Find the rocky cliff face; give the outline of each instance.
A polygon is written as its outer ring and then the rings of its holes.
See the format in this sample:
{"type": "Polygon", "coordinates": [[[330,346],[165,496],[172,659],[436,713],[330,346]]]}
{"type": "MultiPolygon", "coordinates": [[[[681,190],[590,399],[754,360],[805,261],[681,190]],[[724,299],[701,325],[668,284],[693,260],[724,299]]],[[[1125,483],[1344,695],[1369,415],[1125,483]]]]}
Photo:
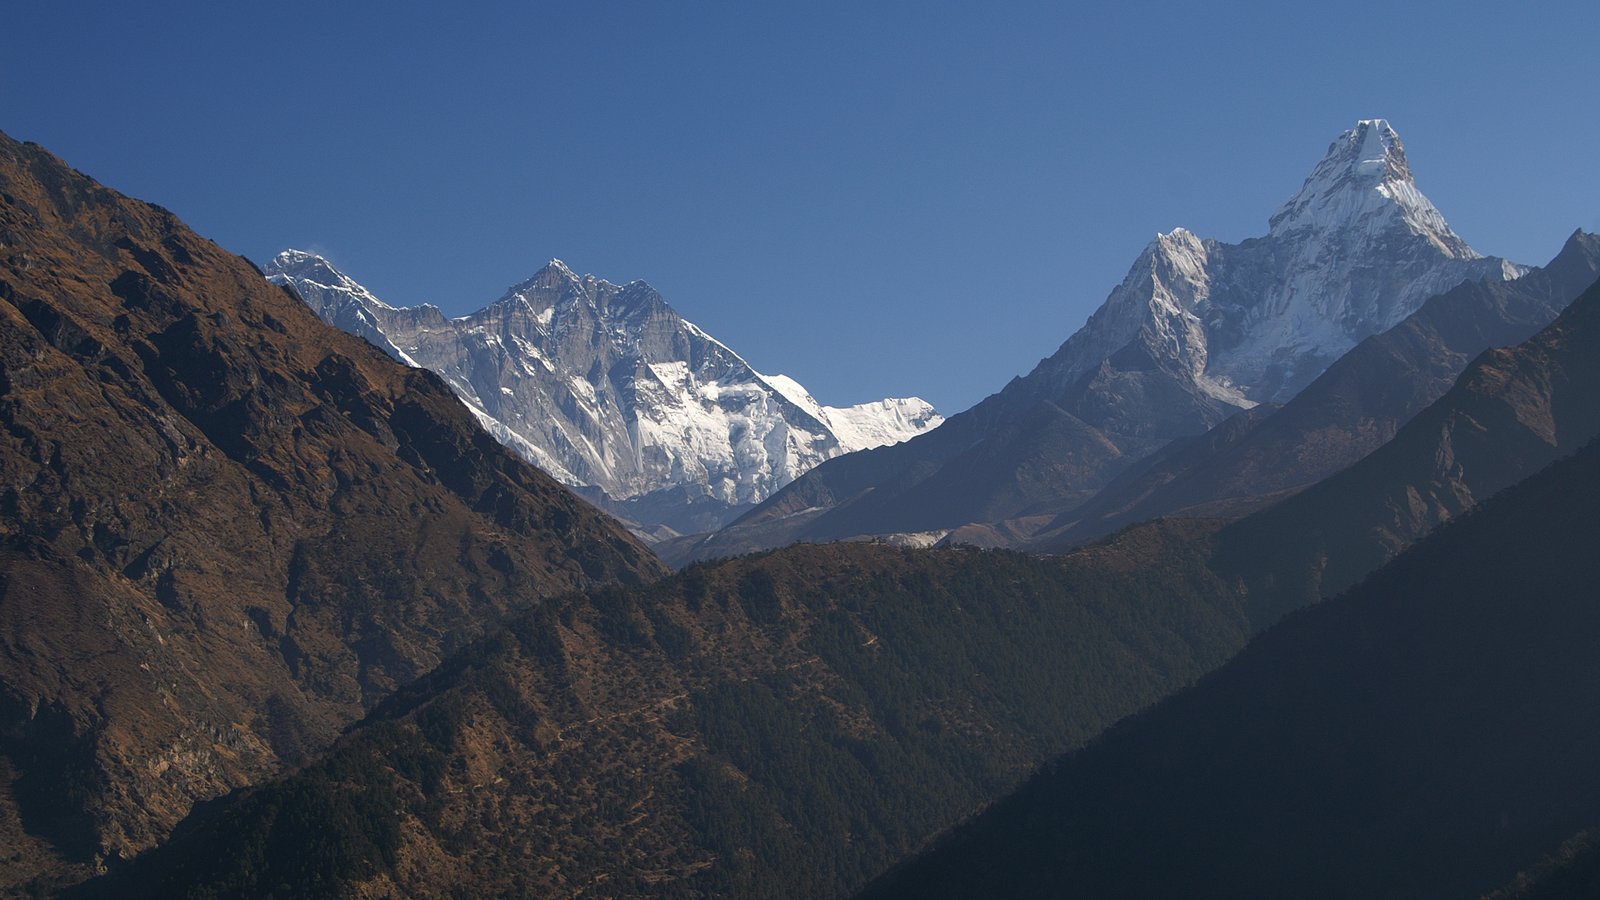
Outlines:
{"type": "Polygon", "coordinates": [[[448,320],[435,308],[394,309],[316,255],[286,250],[266,268],[273,282],[291,286],[328,322],[372,341],[400,360],[438,372],[498,438],[567,484],[597,488],[596,500],[650,530],[662,524],[675,531],[712,529],[824,460],[856,450],[898,442],[937,426],[943,419],[921,399],[892,399],[845,408],[824,407],[792,378],[759,374],[733,351],[679,316],[650,285],[637,281],[622,285],[574,273],[556,259],[497,301],[468,316],[448,320]]]}
{"type": "Polygon", "coordinates": [[[326,326],[289,293],[265,283],[256,268],[191,232],[169,212],[103,188],[37,147],[0,136],[0,839],[0,894],[34,880],[132,855],[160,838],[192,805],[309,758],[393,688],[435,667],[443,653],[538,599],[614,579],[641,582],[662,573],[659,563],[627,532],[489,438],[436,376],[396,364],[367,344],[326,326]]]}

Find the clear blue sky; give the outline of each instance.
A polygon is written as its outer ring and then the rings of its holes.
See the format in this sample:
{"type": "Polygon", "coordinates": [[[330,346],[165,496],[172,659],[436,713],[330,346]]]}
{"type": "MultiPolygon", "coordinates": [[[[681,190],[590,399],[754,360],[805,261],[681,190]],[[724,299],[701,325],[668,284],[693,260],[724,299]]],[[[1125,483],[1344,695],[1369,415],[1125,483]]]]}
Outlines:
{"type": "Polygon", "coordinates": [[[202,233],[259,262],[287,245],[319,250],[393,304],[435,303],[456,315],[490,302],[553,256],[613,281],[648,280],[680,311],[767,372],[791,374],[828,404],[915,393],[957,412],[1029,369],[1083,323],[1153,235],[1179,225],[1230,241],[1258,235],[1338,133],[1363,117],[1388,117],[1405,140],[1420,187],[1479,251],[1543,263],[1575,226],[1600,231],[1600,133],[1593,54],[1600,43],[1600,2],[1163,4],[947,3],[89,3],[24,0],[7,8],[0,65],[0,130],[42,144],[112,187],[171,208],[202,233]]]}

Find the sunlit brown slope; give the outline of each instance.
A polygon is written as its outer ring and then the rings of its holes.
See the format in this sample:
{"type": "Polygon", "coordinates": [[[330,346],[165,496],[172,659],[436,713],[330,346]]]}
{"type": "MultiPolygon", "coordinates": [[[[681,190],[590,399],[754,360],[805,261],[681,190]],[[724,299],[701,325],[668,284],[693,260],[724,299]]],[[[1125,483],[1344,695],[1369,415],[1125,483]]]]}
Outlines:
{"type": "Polygon", "coordinates": [[[37,147],[0,135],[0,713],[0,846],[0,892],[44,873],[68,874],[151,845],[199,799],[216,795],[306,758],[398,685],[427,671],[450,649],[536,599],[614,579],[637,582],[661,574],[657,561],[622,530],[482,433],[442,382],[322,323],[294,297],[266,283],[252,265],[191,232],[169,212],[107,190],[37,147]]]}

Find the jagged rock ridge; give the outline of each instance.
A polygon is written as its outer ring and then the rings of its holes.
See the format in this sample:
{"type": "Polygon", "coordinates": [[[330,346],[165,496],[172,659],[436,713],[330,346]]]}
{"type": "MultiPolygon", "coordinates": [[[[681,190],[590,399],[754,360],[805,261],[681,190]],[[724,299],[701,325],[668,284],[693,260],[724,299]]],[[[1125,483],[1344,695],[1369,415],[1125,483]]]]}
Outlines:
{"type": "Polygon", "coordinates": [[[677,314],[653,288],[639,280],[621,286],[590,275],[578,276],[557,259],[482,310],[449,320],[436,307],[392,308],[317,255],[289,249],[266,267],[272,282],[293,287],[326,321],[367,338],[402,361],[439,372],[495,436],[567,484],[598,488],[597,500],[649,530],[659,524],[678,531],[712,529],[826,459],[856,450],[896,443],[939,425],[943,418],[920,398],[890,399],[843,408],[823,406],[792,378],[760,374],[729,348],[677,314]]]}

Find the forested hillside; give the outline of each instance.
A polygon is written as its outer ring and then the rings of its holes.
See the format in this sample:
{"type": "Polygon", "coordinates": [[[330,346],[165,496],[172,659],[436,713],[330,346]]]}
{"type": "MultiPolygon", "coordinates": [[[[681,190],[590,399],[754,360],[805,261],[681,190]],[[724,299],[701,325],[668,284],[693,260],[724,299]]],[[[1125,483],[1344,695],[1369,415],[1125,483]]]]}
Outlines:
{"type": "Polygon", "coordinates": [[[649,588],[574,595],[530,612],[391,698],[322,761],[291,777],[197,812],[174,839],[105,887],[109,895],[207,896],[359,890],[371,894],[635,894],[823,897],[841,895],[1025,776],[1034,766],[1217,666],[1243,644],[1248,630],[1240,597],[1205,568],[1206,526],[1141,528],[1108,545],[1056,560],[978,550],[912,551],[862,544],[796,547],[753,558],[697,567],[649,588]]]}

